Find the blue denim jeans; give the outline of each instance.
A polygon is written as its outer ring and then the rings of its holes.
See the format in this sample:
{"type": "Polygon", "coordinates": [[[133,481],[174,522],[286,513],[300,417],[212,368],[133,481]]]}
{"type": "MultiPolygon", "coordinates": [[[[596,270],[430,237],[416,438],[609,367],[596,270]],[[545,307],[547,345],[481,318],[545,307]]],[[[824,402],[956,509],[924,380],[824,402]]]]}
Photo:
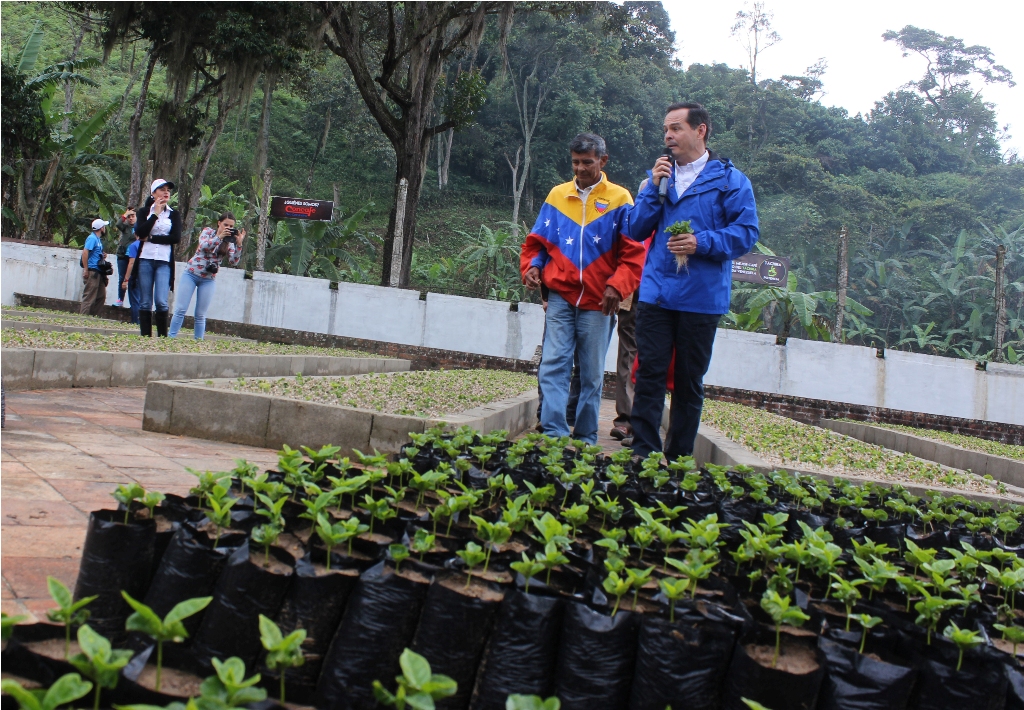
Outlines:
{"type": "Polygon", "coordinates": [[[196,304],[194,314],[194,339],[203,339],[205,332],[206,315],[215,291],[216,283],[214,279],[205,279],[186,270],[179,281],[175,309],[168,334],[170,338],[175,338],[182,326],[183,321],[194,292],[196,292],[196,304]]]}
{"type": "Polygon", "coordinates": [[[574,355],[578,356],[580,372],[580,394],[572,436],[593,445],[597,439],[599,411],[603,385],[604,364],[615,320],[613,316],[605,316],[600,312],[577,308],[552,291],[546,314],[546,328],[538,377],[543,393],[541,423],[544,434],[559,437],[571,434],[565,415],[569,397],[574,355]]]}
{"type": "Polygon", "coordinates": [[[168,298],[170,287],[170,262],[158,261],[151,259],[137,259],[136,264],[138,271],[138,281],[140,292],[140,310],[147,311],[152,311],[155,303],[156,312],[168,312],[168,298]]]}

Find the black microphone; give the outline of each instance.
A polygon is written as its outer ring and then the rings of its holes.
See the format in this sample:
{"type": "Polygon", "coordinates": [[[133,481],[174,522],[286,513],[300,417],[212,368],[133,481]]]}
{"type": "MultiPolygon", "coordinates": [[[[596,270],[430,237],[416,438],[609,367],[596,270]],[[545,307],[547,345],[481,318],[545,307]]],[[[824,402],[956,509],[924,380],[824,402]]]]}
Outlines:
{"type": "MultiPolygon", "coordinates": [[[[659,199],[661,203],[664,203],[666,199],[668,191],[670,176],[662,179],[659,185],[659,199]]],[[[670,162],[674,162],[674,156],[671,151],[667,146],[665,149],[665,156],[669,158],[670,162]]]]}

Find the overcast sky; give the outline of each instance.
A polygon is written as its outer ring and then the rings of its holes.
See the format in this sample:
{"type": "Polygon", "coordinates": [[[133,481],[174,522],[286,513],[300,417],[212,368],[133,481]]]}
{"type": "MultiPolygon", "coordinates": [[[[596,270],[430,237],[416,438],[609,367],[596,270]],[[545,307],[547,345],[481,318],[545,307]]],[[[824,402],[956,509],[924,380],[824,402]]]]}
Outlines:
{"type": "MultiPolygon", "coordinates": [[[[1003,85],[980,86],[984,99],[995,104],[1000,127],[1009,124],[1010,139],[1003,142],[1003,149],[1014,149],[1024,157],[1024,42],[1021,38],[1021,28],[1024,24],[1024,4],[1019,0],[993,0],[964,3],[947,0],[861,0],[855,3],[824,3],[819,0],[766,0],[766,7],[774,13],[774,27],[783,41],[765,51],[758,61],[758,78],[777,78],[784,74],[801,74],[822,56],[829,62],[824,78],[824,104],[843,106],[852,114],[869,112],[876,100],[907,82],[923,75],[924,62],[916,57],[903,58],[895,43],[882,41],[881,35],[888,29],[898,30],[908,24],[961,38],[969,45],[982,45],[991,48],[996,62],[1008,68],[1020,84],[1013,89],[1003,85]]],[[[745,66],[748,62],[744,48],[730,33],[737,10],[744,7],[742,0],[682,2],[675,0],[664,0],[677,39],[677,55],[683,64],[723,62],[731,66],[745,66]]]]}

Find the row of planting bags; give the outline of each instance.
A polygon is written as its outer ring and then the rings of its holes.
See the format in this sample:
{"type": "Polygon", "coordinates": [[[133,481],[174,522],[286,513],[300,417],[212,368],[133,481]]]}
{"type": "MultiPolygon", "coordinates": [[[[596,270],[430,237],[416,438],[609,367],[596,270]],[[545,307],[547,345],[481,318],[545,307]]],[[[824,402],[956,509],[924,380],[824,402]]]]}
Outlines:
{"type": "MultiPolygon", "coordinates": [[[[239,657],[255,669],[261,652],[257,620],[260,613],[275,619],[286,633],[295,628],[307,629],[306,665],[287,671],[288,697],[327,710],[376,707],[371,688],[375,679],[388,684],[398,671],[398,657],[406,646],[426,657],[434,671],[456,679],[459,693],[438,703],[441,708],[501,710],[509,693],[558,695],[565,710],[747,709],[741,698],[755,699],[771,710],[940,708],[977,710],[1024,709],[1024,677],[999,654],[974,653],[958,673],[955,648],[939,637],[926,649],[909,629],[890,628],[872,635],[867,651],[905,645],[913,663],[896,665],[856,652],[858,637],[837,630],[784,637],[784,647],[806,646],[809,665],[792,670],[770,668],[752,658],[747,645],[774,646],[774,632],[755,622],[740,603],[726,607],[700,600],[677,605],[674,624],[662,615],[621,611],[612,618],[580,597],[546,595],[537,580],[529,594],[517,588],[465,588],[464,574],[407,561],[399,574],[383,561],[360,571],[352,569],[317,575],[308,555],[297,561],[279,550],[271,550],[277,561],[289,565],[286,575],[253,562],[245,535],[223,536],[218,547],[184,520],[162,534],[149,519],[123,523],[124,512],[98,511],[91,515],[75,597],[99,595],[90,607],[92,628],[125,644],[124,622],[130,611],[119,593],[123,588],[162,616],[183,599],[211,595],[215,598],[203,615],[189,618],[190,647],[165,654],[169,665],[205,675],[213,658],[239,657]]],[[[157,705],[177,698],[155,694],[146,700],[157,705]]],[[[263,551],[253,546],[254,558],[262,561],[263,551]]],[[[276,680],[262,668],[267,685],[276,680]]]]}

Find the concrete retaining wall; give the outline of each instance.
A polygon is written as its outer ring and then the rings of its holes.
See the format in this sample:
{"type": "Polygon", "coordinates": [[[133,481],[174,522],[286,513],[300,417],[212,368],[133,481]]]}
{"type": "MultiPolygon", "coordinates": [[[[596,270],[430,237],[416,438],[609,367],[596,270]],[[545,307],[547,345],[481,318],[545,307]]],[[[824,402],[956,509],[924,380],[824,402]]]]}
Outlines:
{"type": "MultiPolygon", "coordinates": [[[[989,363],[987,370],[978,370],[972,361],[887,350],[881,359],[873,348],[790,339],[786,345],[777,345],[773,335],[719,329],[706,385],[840,402],[852,404],[1024,426],[1024,366],[989,363]]],[[[239,269],[225,269],[217,277],[217,292],[208,316],[212,319],[419,346],[530,361],[542,339],[544,315],[540,306],[434,294],[421,301],[419,292],[340,282],[335,290],[324,280],[258,272],[248,280],[239,269]]],[[[65,299],[81,298],[81,275],[78,251],[2,242],[2,303],[12,306],[15,292],[65,299]]],[[[614,371],[618,340],[614,336],[606,358],[606,371],[614,371]]]]}
{"type": "Polygon", "coordinates": [[[393,372],[410,370],[410,361],[394,359],[316,356],[230,354],[224,355],[152,353],[131,353],[65,350],[3,349],[0,355],[4,387],[9,391],[77,387],[139,387],[156,380],[204,378],[209,379],[265,376],[276,377],[303,375],[349,375],[373,372],[393,372]]]}
{"type": "Polygon", "coordinates": [[[831,420],[821,421],[821,426],[841,434],[897,451],[910,453],[919,458],[936,462],[949,467],[970,471],[981,476],[989,475],[995,479],[1017,487],[1024,487],[1024,462],[1008,458],[966,449],[942,442],[900,431],[852,422],[831,420]]]}
{"type": "Polygon", "coordinates": [[[536,424],[537,395],[535,391],[439,419],[431,419],[382,413],[369,410],[309,402],[261,394],[236,392],[230,389],[231,379],[215,379],[212,384],[197,380],[150,382],[147,387],[143,421],[144,430],[278,449],[284,444],[296,447],[303,445],[315,448],[330,444],[342,447],[342,455],[352,455],[353,450],[394,452],[407,442],[410,432],[420,433],[438,424],[458,428],[465,425],[482,432],[505,428],[513,437],[536,424]]]}

